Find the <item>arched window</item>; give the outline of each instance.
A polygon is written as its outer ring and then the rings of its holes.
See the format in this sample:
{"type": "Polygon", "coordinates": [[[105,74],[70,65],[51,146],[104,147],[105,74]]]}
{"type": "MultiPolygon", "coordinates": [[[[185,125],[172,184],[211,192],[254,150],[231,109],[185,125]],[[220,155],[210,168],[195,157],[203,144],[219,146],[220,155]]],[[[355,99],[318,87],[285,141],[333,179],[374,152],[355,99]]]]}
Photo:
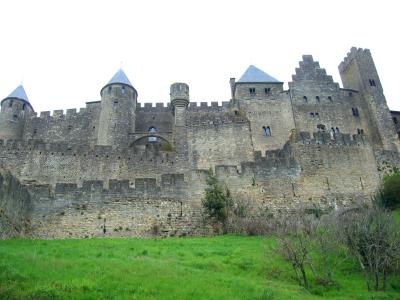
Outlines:
{"type": "Polygon", "coordinates": [[[339,128],[337,126],[335,130],[336,134],[339,134],[340,132],[339,128]]]}
{"type": "MultiPolygon", "coordinates": [[[[148,133],[151,135],[155,135],[157,131],[155,127],[153,126],[148,129],[148,133]]],[[[157,137],[153,136],[149,136],[148,139],[149,142],[155,142],[157,141],[157,137]]]]}
{"type": "Polygon", "coordinates": [[[271,136],[271,130],[269,126],[263,126],[264,134],[266,136],[271,136]]]}
{"type": "Polygon", "coordinates": [[[336,135],[336,134],[335,130],[332,126],[330,132],[331,139],[334,139],[336,135]]]}
{"type": "Polygon", "coordinates": [[[306,103],[307,101],[307,97],[305,95],[303,98],[306,103]]]}

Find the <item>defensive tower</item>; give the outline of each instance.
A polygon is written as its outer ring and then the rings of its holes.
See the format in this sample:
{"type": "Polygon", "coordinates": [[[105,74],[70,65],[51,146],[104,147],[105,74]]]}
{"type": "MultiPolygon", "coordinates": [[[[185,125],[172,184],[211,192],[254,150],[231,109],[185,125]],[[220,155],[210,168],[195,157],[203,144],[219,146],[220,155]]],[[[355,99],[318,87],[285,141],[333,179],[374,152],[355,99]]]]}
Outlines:
{"type": "Polygon", "coordinates": [[[174,118],[174,126],[185,126],[186,114],[187,108],[189,104],[189,86],[185,83],[173,83],[170,88],[170,97],[174,118]]]}
{"type": "Polygon", "coordinates": [[[379,77],[369,49],[365,49],[352,47],[350,51],[347,55],[344,60],[339,66],[339,70],[344,88],[356,90],[360,92],[367,103],[369,109],[371,122],[371,138],[374,145],[385,150],[396,150],[397,146],[396,138],[396,134],[390,113],[379,77]]]}
{"type": "Polygon", "coordinates": [[[121,68],[101,90],[101,110],[99,122],[98,138],[97,145],[118,145],[122,146],[127,139],[129,133],[135,131],[135,113],[137,101],[137,92],[121,68]]]}
{"type": "Polygon", "coordinates": [[[0,139],[6,139],[21,140],[23,132],[24,129],[26,116],[33,111],[33,109],[29,102],[28,98],[24,89],[22,85],[19,85],[9,96],[2,100],[1,104],[0,123],[0,139]]]}

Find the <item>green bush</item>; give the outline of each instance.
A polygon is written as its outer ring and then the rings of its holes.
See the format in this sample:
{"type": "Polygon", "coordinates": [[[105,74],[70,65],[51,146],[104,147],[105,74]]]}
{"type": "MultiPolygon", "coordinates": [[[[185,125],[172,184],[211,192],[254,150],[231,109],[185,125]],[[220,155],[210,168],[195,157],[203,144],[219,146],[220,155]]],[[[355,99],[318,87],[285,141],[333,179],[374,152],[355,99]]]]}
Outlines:
{"type": "Polygon", "coordinates": [[[385,208],[392,209],[392,210],[400,207],[400,173],[394,173],[396,174],[386,176],[384,177],[383,184],[381,189],[375,197],[375,202],[381,206],[385,208]]]}
{"type": "Polygon", "coordinates": [[[228,189],[224,189],[219,183],[217,178],[215,174],[210,170],[208,173],[206,180],[207,186],[205,190],[205,196],[202,202],[203,207],[207,216],[217,222],[223,223],[224,224],[227,219],[229,209],[232,203],[231,197],[230,193],[228,189]]]}

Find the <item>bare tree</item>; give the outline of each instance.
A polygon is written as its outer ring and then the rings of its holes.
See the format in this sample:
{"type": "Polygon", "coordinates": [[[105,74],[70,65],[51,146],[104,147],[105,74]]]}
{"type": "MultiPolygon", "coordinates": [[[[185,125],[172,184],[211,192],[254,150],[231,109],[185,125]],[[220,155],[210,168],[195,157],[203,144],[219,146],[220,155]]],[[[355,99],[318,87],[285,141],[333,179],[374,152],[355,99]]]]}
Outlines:
{"type": "Polygon", "coordinates": [[[387,277],[388,273],[398,270],[399,262],[400,240],[400,231],[399,224],[394,220],[392,215],[386,211],[377,207],[372,208],[362,208],[354,210],[349,210],[343,213],[339,220],[341,227],[341,234],[342,240],[349,250],[350,254],[355,257],[364,273],[366,283],[368,290],[386,289],[387,277]]]}

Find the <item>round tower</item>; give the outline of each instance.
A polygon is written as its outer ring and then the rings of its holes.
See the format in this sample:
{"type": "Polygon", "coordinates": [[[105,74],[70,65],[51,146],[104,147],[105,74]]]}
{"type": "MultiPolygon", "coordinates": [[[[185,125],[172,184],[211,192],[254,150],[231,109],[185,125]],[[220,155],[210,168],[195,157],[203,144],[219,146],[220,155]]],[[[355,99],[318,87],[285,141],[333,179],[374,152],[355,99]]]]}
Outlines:
{"type": "Polygon", "coordinates": [[[138,93],[131,83],[121,68],[101,90],[101,111],[99,121],[98,140],[97,145],[116,145],[123,146],[123,142],[125,144],[130,133],[135,131],[135,113],[138,93]]]}
{"type": "Polygon", "coordinates": [[[170,88],[170,95],[171,105],[174,117],[175,123],[174,121],[175,126],[185,126],[186,115],[186,111],[189,104],[189,86],[185,83],[173,83],[170,88]]]}
{"type": "Polygon", "coordinates": [[[33,112],[33,108],[29,102],[28,98],[22,85],[20,85],[7,97],[1,101],[0,124],[0,139],[7,140],[22,140],[23,132],[25,124],[26,116],[33,112]]]}

